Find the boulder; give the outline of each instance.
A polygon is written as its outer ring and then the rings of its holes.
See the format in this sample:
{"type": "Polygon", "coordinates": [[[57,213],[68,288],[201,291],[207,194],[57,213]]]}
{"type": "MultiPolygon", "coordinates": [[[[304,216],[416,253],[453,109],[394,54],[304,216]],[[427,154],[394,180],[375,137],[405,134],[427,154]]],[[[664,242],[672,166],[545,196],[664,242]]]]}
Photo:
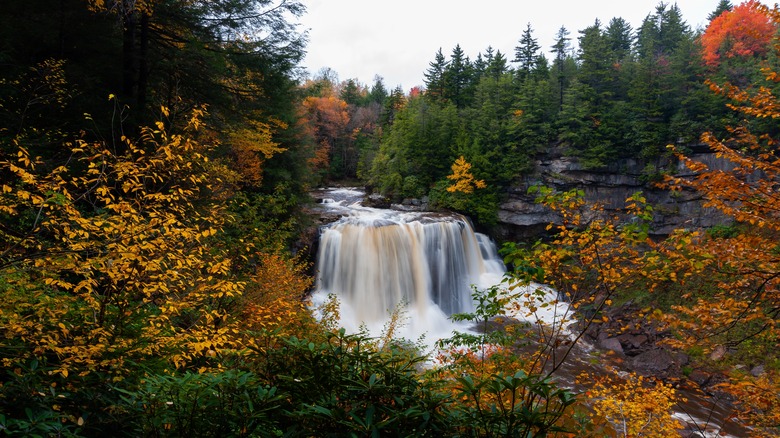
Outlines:
{"type": "Polygon", "coordinates": [[[623,346],[627,348],[634,348],[632,349],[640,348],[644,344],[648,342],[648,336],[644,335],[624,334],[617,336],[623,346]]]}
{"type": "Polygon", "coordinates": [[[722,345],[719,345],[715,347],[715,348],[709,356],[710,360],[717,362],[723,359],[725,356],[727,352],[726,347],[722,345]]]}
{"type": "Polygon", "coordinates": [[[701,387],[706,386],[709,382],[711,378],[710,374],[701,370],[694,370],[688,375],[688,379],[694,382],[701,387]]]}
{"type": "Polygon", "coordinates": [[[750,374],[755,377],[758,377],[764,374],[765,370],[765,369],[764,365],[759,365],[754,367],[750,370],[750,374]]]}
{"type": "Polygon", "coordinates": [[[613,351],[620,354],[624,353],[622,346],[620,342],[617,338],[605,338],[599,340],[599,347],[602,349],[613,351]]]}
{"type": "Polygon", "coordinates": [[[658,348],[643,352],[631,359],[631,368],[642,374],[658,377],[662,377],[675,369],[676,364],[672,355],[666,349],[658,348]]]}

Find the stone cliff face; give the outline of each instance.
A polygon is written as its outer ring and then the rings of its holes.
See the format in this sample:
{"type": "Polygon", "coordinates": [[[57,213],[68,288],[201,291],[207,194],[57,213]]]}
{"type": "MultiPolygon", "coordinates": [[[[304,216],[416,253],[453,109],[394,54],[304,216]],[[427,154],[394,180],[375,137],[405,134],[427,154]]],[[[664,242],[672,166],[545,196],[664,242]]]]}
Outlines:
{"type": "MultiPolygon", "coordinates": [[[[716,210],[703,207],[701,194],[691,191],[672,192],[657,188],[647,183],[643,170],[647,164],[636,160],[625,160],[603,169],[583,169],[576,159],[551,152],[537,161],[533,173],[524,178],[521,184],[511,188],[508,198],[500,207],[498,214],[499,224],[496,236],[501,239],[533,238],[544,233],[544,228],[550,223],[560,224],[560,218],[555,212],[534,202],[535,194],[527,194],[530,187],[536,185],[548,186],[560,191],[578,188],[584,191],[586,203],[600,203],[604,208],[603,214],[615,215],[625,206],[625,200],[640,190],[654,210],[651,234],[661,236],[669,234],[673,229],[708,227],[729,222],[728,218],[716,210]]],[[[701,150],[693,154],[693,158],[706,164],[712,169],[729,169],[730,163],[705,150],[701,150]]],[[[679,163],[659,163],[679,176],[691,176],[690,171],[679,163]]]]}

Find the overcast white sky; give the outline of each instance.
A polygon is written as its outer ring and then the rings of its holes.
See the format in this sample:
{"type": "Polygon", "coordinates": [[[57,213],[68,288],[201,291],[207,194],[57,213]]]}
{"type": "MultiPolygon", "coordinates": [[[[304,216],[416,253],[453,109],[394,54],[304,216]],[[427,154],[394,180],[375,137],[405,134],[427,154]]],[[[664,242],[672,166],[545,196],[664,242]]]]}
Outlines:
{"type": "MultiPolygon", "coordinates": [[[[423,75],[440,46],[447,59],[457,43],[472,60],[489,45],[505,54],[509,60],[514,59],[514,48],[529,22],[540,45],[546,53],[554,43],[554,36],[562,25],[567,26],[574,45],[579,31],[594,23],[597,18],[606,25],[612,17],[622,17],[636,29],[647,15],[654,12],[659,0],[429,0],[302,0],[309,11],[300,19],[301,27],[309,30],[310,40],[303,65],[313,77],[322,67],[329,67],[337,72],[340,80],[354,79],[371,86],[375,75],[381,75],[388,90],[401,84],[405,92],[417,85],[423,85],[423,75]]],[[[694,29],[706,26],[708,16],[716,7],[720,0],[676,0],[686,22],[694,29]]],[[[740,0],[731,0],[736,6],[740,0]]]]}

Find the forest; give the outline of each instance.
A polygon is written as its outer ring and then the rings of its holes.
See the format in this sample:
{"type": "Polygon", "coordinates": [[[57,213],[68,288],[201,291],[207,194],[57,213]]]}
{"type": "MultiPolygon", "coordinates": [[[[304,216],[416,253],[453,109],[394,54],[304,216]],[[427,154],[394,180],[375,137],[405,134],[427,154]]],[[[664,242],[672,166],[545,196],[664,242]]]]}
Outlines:
{"type": "Polygon", "coordinates": [[[300,68],[309,36],[294,23],[307,9],[297,0],[33,0],[0,4],[0,436],[136,436],[456,436],[665,437],[686,434],[674,411],[686,391],[707,391],[730,407],[728,421],[752,436],[780,436],[780,162],[778,158],[780,11],[755,1],[714,3],[706,29],[691,30],[677,4],[659,3],[636,30],[618,17],[575,31],[560,27],[549,59],[528,23],[511,55],[487,47],[472,61],[458,44],[448,53],[433,47],[424,87],[387,89],[379,75],[370,86],[325,70],[310,78],[300,68]],[[588,169],[599,169],[629,159],[641,161],[647,186],[698,193],[704,205],[721,211],[730,220],[711,229],[680,229],[662,238],[648,236],[654,209],[639,192],[625,201],[629,222],[594,215],[580,192],[534,187],[536,200],[563,218],[536,242],[505,242],[502,252],[509,270],[501,287],[473,291],[477,311],[452,317],[494,328],[441,342],[440,365],[432,366],[413,341],[394,337],[396,315],[381,337],[341,329],[336,298],[313,310],[307,300],[314,282],[312,262],[300,236],[317,221],[307,214],[312,189],[348,180],[390,201],[425,198],[433,209],[462,213],[489,230],[508,190],[531,172],[536,158],[554,148],[588,169]],[[633,336],[640,329],[660,333],[662,349],[687,357],[679,375],[665,377],[620,371],[583,378],[590,388],[579,392],[555,379],[575,343],[592,328],[633,336]],[[578,336],[569,344],[548,329],[502,323],[505,308],[536,283],[552,287],[577,313],[578,336]],[[732,165],[713,169],[691,157],[691,150],[705,148],[732,165]]]}

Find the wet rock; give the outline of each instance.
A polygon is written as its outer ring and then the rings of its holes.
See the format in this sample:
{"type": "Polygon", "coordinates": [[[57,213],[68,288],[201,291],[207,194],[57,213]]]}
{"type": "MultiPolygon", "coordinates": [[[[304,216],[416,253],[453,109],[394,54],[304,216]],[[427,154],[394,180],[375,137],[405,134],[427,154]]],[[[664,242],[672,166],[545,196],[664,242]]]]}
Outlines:
{"type": "Polygon", "coordinates": [[[693,370],[688,376],[689,379],[694,382],[701,387],[705,386],[709,383],[711,376],[710,374],[701,370],[693,370]]]}
{"type": "Polygon", "coordinates": [[[765,373],[765,369],[764,365],[759,365],[754,367],[750,370],[750,374],[755,377],[758,377],[765,373]]]}
{"type": "Polygon", "coordinates": [[[674,360],[677,365],[681,367],[684,366],[688,365],[690,362],[690,357],[686,354],[681,352],[677,352],[675,353],[674,354],[674,360]]]}
{"type": "Polygon", "coordinates": [[[665,349],[657,348],[643,352],[631,359],[631,367],[642,374],[651,375],[658,377],[666,374],[674,369],[676,364],[671,354],[665,349]]]}
{"type": "Polygon", "coordinates": [[[629,347],[634,349],[639,348],[644,344],[648,342],[649,338],[645,335],[622,334],[624,335],[617,336],[623,346],[628,348],[629,347]]]}
{"type": "Polygon", "coordinates": [[[624,353],[622,346],[620,342],[617,338],[605,338],[599,340],[599,347],[602,349],[613,351],[620,354],[624,353]]]}

